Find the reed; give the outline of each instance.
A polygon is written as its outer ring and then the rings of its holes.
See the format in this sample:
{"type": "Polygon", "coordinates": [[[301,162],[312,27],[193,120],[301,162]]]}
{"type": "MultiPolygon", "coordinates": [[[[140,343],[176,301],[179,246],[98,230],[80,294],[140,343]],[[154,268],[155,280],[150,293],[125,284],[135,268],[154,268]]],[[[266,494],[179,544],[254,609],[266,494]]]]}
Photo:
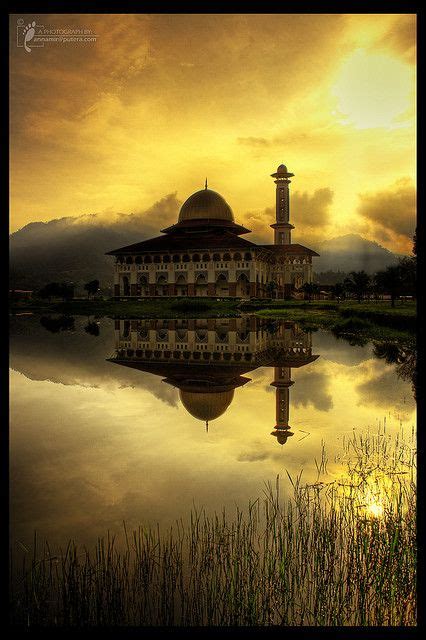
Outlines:
{"type": "Polygon", "coordinates": [[[55,555],[46,541],[41,546],[35,535],[32,551],[26,548],[18,565],[15,552],[11,554],[11,606],[12,624],[26,626],[203,626],[300,625],[319,626],[352,625],[411,626],[416,624],[416,602],[415,451],[402,432],[392,437],[387,435],[385,423],[377,434],[355,435],[343,441],[342,452],[331,462],[324,446],[321,459],[316,462],[318,477],[313,484],[302,483],[302,474],[287,479],[291,487],[290,497],[281,497],[282,478],[266,485],[262,496],[250,503],[246,509],[210,514],[203,509],[193,509],[186,520],[180,519],[168,530],[143,526],[129,532],[124,522],[120,546],[112,534],[98,540],[94,549],[81,548],[74,541],[55,555]]]}

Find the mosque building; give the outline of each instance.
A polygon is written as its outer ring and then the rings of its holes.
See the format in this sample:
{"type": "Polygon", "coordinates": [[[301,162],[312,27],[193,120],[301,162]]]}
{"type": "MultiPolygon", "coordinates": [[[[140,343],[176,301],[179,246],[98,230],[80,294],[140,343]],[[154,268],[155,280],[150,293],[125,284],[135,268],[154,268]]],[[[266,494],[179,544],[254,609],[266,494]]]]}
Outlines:
{"type": "Polygon", "coordinates": [[[271,226],[274,231],[274,244],[263,245],[254,243],[242,237],[251,231],[235,222],[232,209],[221,195],[208,188],[206,179],[205,188],[191,195],[181,207],[177,223],[160,231],[163,235],[114,250],[106,254],[115,256],[114,287],[114,298],[137,298],[161,296],[196,296],[254,298],[289,298],[307,282],[312,282],[312,257],[319,255],[309,248],[291,242],[290,203],[289,192],[290,178],[294,175],[282,164],[272,176],[276,185],[276,220],[271,226]]]}
{"type": "Polygon", "coordinates": [[[313,363],[320,356],[312,354],[312,336],[293,322],[278,322],[251,316],[236,318],[176,319],[115,320],[115,352],[110,362],[162,377],[164,382],[178,389],[181,403],[192,416],[206,425],[223,415],[233,401],[235,389],[243,386],[251,380],[246,374],[260,367],[271,367],[274,372],[272,385],[275,389],[275,421],[272,434],[282,446],[293,433],[290,426],[290,388],[294,383],[291,379],[291,370],[313,363]]]}

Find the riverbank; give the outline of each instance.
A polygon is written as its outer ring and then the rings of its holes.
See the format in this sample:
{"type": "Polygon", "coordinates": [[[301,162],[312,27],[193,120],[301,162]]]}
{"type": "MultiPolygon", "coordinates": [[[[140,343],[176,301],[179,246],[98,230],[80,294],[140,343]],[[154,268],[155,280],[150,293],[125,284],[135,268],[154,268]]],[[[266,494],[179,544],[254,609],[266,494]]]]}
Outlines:
{"type": "Polygon", "coordinates": [[[347,301],[339,303],[332,301],[316,301],[310,302],[302,300],[280,301],[243,301],[227,299],[203,298],[152,298],[139,301],[135,300],[73,300],[65,302],[56,301],[52,302],[37,300],[13,304],[10,309],[12,314],[27,313],[47,314],[82,315],[101,317],[106,316],[113,318],[138,318],[237,317],[241,315],[252,314],[267,318],[278,318],[299,323],[308,330],[325,328],[340,336],[352,336],[360,340],[395,340],[412,343],[415,339],[416,323],[416,302],[398,302],[393,309],[388,301],[371,301],[365,302],[347,301]]]}

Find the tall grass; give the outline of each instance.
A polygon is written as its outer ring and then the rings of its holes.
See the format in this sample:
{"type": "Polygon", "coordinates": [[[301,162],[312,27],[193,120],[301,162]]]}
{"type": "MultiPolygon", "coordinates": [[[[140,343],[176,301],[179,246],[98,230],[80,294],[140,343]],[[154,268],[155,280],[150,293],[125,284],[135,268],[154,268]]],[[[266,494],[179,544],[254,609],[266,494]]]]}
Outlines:
{"type": "Polygon", "coordinates": [[[354,436],[344,442],[341,454],[330,463],[324,448],[321,460],[317,461],[318,479],[312,484],[301,483],[301,474],[289,479],[292,486],[291,498],[280,496],[280,478],[266,486],[263,496],[231,515],[224,511],[210,515],[203,509],[193,509],[187,521],[181,520],[164,533],[157,527],[140,527],[130,533],[123,524],[122,543],[118,548],[114,535],[99,539],[94,549],[81,548],[73,542],[55,556],[46,541],[40,548],[35,537],[32,551],[26,550],[18,567],[13,553],[11,600],[12,622],[18,625],[109,625],[301,625],[322,626],[345,625],[416,625],[416,597],[415,466],[414,451],[400,434],[391,438],[384,429],[373,435],[354,436]]]}

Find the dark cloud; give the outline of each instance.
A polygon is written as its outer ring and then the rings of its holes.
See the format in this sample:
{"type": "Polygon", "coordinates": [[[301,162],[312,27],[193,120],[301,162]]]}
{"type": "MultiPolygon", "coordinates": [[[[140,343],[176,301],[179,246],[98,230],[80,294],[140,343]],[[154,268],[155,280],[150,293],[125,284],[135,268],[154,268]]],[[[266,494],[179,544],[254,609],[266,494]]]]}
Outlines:
{"type": "Polygon", "coordinates": [[[374,377],[361,384],[357,385],[356,389],[359,394],[359,404],[365,405],[369,405],[392,411],[403,419],[406,420],[414,409],[415,405],[410,382],[399,379],[395,368],[387,365],[385,369],[382,362],[375,364],[376,368],[374,377]]]}
{"type": "Polygon", "coordinates": [[[295,383],[290,389],[290,408],[295,407],[302,406],[306,407],[311,405],[320,411],[328,411],[333,408],[333,401],[332,396],[329,392],[329,377],[326,373],[319,371],[302,370],[294,371],[292,375],[295,383]]]}
{"type": "Polygon", "coordinates": [[[407,14],[405,15],[399,15],[391,27],[386,33],[381,40],[374,44],[374,48],[383,46],[390,49],[402,56],[407,63],[416,64],[416,14],[407,14]]]}
{"type": "MultiPolygon", "coordinates": [[[[334,194],[330,188],[326,187],[315,190],[312,194],[298,191],[291,194],[290,222],[296,227],[292,237],[293,242],[300,242],[307,246],[314,245],[323,239],[324,229],[331,225],[330,207],[332,203],[334,194]]],[[[269,224],[275,223],[275,207],[267,207],[261,212],[248,212],[245,217],[246,223],[253,233],[250,239],[255,242],[265,243],[272,242],[272,232],[269,228],[269,224]]]]}
{"type": "Polygon", "coordinates": [[[362,216],[382,227],[382,232],[386,235],[389,231],[411,238],[414,232],[416,224],[416,190],[411,180],[407,178],[402,178],[395,183],[391,188],[373,193],[359,194],[360,204],[358,207],[358,213],[362,216]]]}

